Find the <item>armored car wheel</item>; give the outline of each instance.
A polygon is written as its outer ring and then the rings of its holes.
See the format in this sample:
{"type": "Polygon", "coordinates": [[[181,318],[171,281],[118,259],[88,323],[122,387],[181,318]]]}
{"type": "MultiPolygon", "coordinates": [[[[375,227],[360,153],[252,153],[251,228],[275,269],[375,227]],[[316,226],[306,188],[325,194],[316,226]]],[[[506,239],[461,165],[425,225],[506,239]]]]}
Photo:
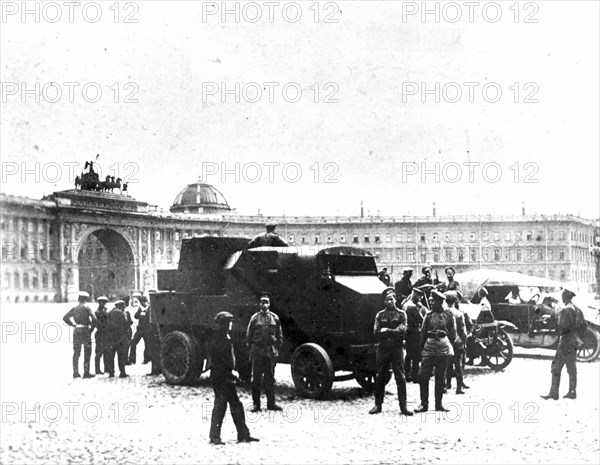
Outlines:
{"type": "Polygon", "coordinates": [[[307,343],[298,347],[293,354],[291,361],[291,368],[292,376],[297,392],[304,397],[313,398],[324,398],[330,392],[334,377],[334,370],[330,358],[324,349],[318,345],[313,343],[307,343]]]}
{"type": "Polygon", "coordinates": [[[509,335],[505,330],[499,328],[497,335],[487,346],[485,350],[487,361],[487,365],[493,370],[498,371],[503,369],[511,363],[513,356],[513,345],[512,340],[509,335]]]}
{"type": "Polygon", "coordinates": [[[198,356],[197,351],[196,343],[192,337],[185,333],[178,331],[174,331],[166,335],[162,342],[160,355],[163,375],[168,383],[178,385],[187,384],[194,380],[199,374],[204,361],[198,356]]]}
{"type": "Polygon", "coordinates": [[[594,328],[588,327],[588,329],[585,336],[583,345],[578,348],[576,356],[577,361],[584,362],[590,362],[598,358],[600,351],[600,332],[594,328]]]}
{"type": "MultiPolygon", "coordinates": [[[[367,391],[372,392],[375,387],[376,375],[374,372],[360,371],[355,371],[355,378],[357,382],[361,387],[367,391]]],[[[385,377],[385,386],[391,379],[392,375],[391,371],[388,370],[385,377]]]]}

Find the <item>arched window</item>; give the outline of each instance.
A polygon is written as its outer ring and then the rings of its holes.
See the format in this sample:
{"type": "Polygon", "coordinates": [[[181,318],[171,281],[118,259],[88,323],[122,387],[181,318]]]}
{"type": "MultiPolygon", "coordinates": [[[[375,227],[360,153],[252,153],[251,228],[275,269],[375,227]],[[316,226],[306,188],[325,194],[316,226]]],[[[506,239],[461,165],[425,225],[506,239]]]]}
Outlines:
{"type": "Polygon", "coordinates": [[[14,287],[15,289],[19,289],[21,288],[20,275],[18,272],[15,272],[14,275],[14,287]]]}

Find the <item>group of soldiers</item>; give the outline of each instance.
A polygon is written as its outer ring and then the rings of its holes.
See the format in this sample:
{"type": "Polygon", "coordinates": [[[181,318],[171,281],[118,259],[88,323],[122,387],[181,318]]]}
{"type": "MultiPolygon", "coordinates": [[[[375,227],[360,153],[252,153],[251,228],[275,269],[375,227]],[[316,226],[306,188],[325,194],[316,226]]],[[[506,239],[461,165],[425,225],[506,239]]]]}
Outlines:
{"type": "Polygon", "coordinates": [[[83,291],[78,294],[78,305],[73,308],[62,318],[67,325],[74,327],[73,340],[73,378],[80,378],[79,363],[82,346],[84,351],[83,370],[83,378],[92,378],[96,375],[107,374],[109,378],[115,377],[115,354],[118,362],[119,378],[127,378],[126,365],[136,364],[136,353],[137,345],[143,337],[145,346],[144,355],[144,363],[151,363],[151,371],[148,375],[157,375],[161,373],[160,362],[160,344],[157,326],[150,324],[150,305],[147,297],[138,292],[112,303],[113,307],[109,312],[107,305],[109,299],[103,295],[97,298],[97,308],[94,312],[87,303],[90,297],[88,293],[83,291]],[[90,366],[92,347],[92,336],[93,332],[95,340],[95,374],[91,373],[90,366]],[[132,330],[133,320],[131,316],[132,312],[138,321],[135,336],[132,330]],[[103,362],[103,371],[101,366],[103,362]]]}
{"type": "MultiPolygon", "coordinates": [[[[473,326],[468,314],[460,310],[459,305],[462,295],[460,284],[454,278],[455,270],[451,267],[445,267],[447,282],[441,282],[436,274],[434,279],[430,265],[422,268],[422,276],[413,284],[411,280],[413,268],[405,268],[401,279],[383,292],[384,308],[375,316],[374,333],[378,342],[376,363],[378,368],[375,383],[375,405],[368,413],[376,414],[381,412],[389,368],[393,371],[398,391],[398,398],[401,414],[409,416],[414,414],[407,409],[406,381],[420,385],[421,406],[415,412],[426,412],[429,408],[429,380],[435,373],[435,411],[447,411],[442,404],[443,394],[450,388],[452,376],[456,377],[456,394],[464,394],[469,387],[463,381],[462,364],[468,338],[473,326]]],[[[380,274],[380,278],[386,285],[386,274],[380,274]]]]}

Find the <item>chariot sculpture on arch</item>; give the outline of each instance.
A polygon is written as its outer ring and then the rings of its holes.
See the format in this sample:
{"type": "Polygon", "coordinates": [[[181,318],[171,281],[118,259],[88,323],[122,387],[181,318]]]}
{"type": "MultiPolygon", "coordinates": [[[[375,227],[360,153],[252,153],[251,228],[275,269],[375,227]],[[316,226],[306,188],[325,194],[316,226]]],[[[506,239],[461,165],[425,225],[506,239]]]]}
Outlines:
{"type": "MultiPolygon", "coordinates": [[[[100,181],[99,174],[94,169],[94,161],[86,161],[81,175],[75,178],[75,188],[81,190],[101,192],[109,192],[114,193],[114,189],[119,189],[120,194],[128,190],[128,183],[122,183],[122,179],[107,175],[104,181],[100,181]]],[[[97,162],[99,154],[95,157],[97,162]]]]}

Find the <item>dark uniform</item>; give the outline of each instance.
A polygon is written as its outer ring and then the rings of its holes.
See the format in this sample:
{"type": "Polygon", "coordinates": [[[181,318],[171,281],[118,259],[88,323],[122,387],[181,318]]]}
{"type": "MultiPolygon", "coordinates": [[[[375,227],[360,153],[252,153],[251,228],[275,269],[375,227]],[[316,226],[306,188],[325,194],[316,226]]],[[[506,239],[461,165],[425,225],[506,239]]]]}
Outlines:
{"type": "Polygon", "coordinates": [[[267,399],[267,409],[277,409],[275,404],[274,385],[274,373],[277,360],[283,341],[283,335],[280,321],[277,315],[268,310],[266,312],[261,310],[253,315],[247,328],[246,341],[249,348],[249,352],[251,363],[251,381],[253,402],[255,410],[260,408],[260,391],[261,381],[264,377],[264,386],[267,399]]]}
{"type": "Polygon", "coordinates": [[[396,292],[398,300],[401,301],[406,298],[409,297],[412,292],[413,287],[409,275],[404,275],[400,280],[396,282],[395,287],[396,292]]]}
{"type": "Polygon", "coordinates": [[[441,283],[438,278],[431,278],[431,268],[427,266],[422,268],[423,276],[416,281],[413,285],[413,288],[419,288],[423,286],[428,286],[423,288],[424,294],[425,294],[421,302],[429,309],[429,300],[433,286],[437,286],[441,283]],[[426,275],[426,270],[429,270],[429,275],[426,275]]]}
{"type": "Polygon", "coordinates": [[[416,305],[411,299],[404,304],[403,308],[407,317],[407,325],[405,341],[406,348],[405,371],[407,381],[419,382],[418,377],[421,359],[422,359],[420,333],[422,324],[426,310],[424,306],[419,302],[416,305]]]}
{"type": "Polygon", "coordinates": [[[114,377],[114,366],[115,352],[117,356],[120,377],[127,377],[125,370],[129,345],[131,328],[124,311],[124,302],[120,301],[115,303],[115,307],[108,314],[109,344],[107,370],[110,377],[114,377]]]}
{"type": "Polygon", "coordinates": [[[80,297],[78,305],[70,310],[62,319],[68,325],[74,327],[73,340],[73,355],[72,359],[73,377],[80,377],[78,366],[82,345],[84,349],[84,378],[94,377],[90,373],[90,361],[92,349],[91,342],[91,332],[98,322],[92,310],[85,304],[86,298],[80,297]]]}
{"type": "Polygon", "coordinates": [[[427,411],[429,403],[429,381],[435,369],[435,408],[439,411],[445,411],[442,402],[444,387],[444,380],[449,357],[454,355],[452,344],[456,338],[456,330],[454,317],[451,312],[443,308],[442,303],[446,296],[435,289],[433,292],[434,300],[432,311],[425,316],[421,331],[421,343],[423,348],[422,352],[423,358],[419,375],[420,381],[421,407],[418,411],[427,411]]]}
{"type": "Polygon", "coordinates": [[[391,285],[390,284],[391,278],[389,274],[387,273],[387,269],[385,268],[379,272],[378,275],[379,280],[385,284],[387,286],[391,285]]]}
{"type": "Polygon", "coordinates": [[[548,395],[542,397],[546,399],[550,398],[554,399],[558,399],[561,374],[563,367],[566,366],[569,377],[569,392],[563,397],[576,399],[577,376],[576,357],[578,345],[576,333],[576,311],[571,299],[575,294],[566,290],[563,293],[563,302],[566,294],[569,302],[565,302],[566,306],[560,311],[558,318],[559,335],[559,340],[556,352],[551,364],[552,383],[550,391],[548,395]]]}
{"type": "MultiPolygon", "coordinates": [[[[95,312],[95,315],[98,321],[95,334],[95,370],[96,374],[102,374],[104,373],[100,368],[100,362],[103,358],[104,368],[106,371],[106,357],[108,349],[108,332],[107,321],[108,319],[106,305],[105,307],[106,301],[104,303],[100,304],[95,312]]],[[[104,301],[99,298],[98,301],[100,302],[104,301]]]]}
{"type": "Polygon", "coordinates": [[[247,248],[254,248],[258,247],[267,246],[275,247],[280,246],[286,247],[289,245],[275,232],[276,224],[272,223],[268,223],[266,226],[266,232],[258,235],[251,239],[248,244],[247,248]]]}
{"type": "MultiPolygon", "coordinates": [[[[377,413],[381,411],[385,392],[385,382],[390,366],[393,371],[397,386],[399,405],[402,413],[406,415],[413,415],[407,411],[407,399],[404,360],[403,341],[406,329],[407,317],[405,312],[396,308],[394,298],[394,307],[382,310],[377,313],[374,324],[374,334],[378,343],[376,356],[377,370],[375,392],[375,408],[369,413],[377,413]]],[[[395,291],[392,287],[384,294],[386,299],[390,294],[395,297],[395,291]]]]}
{"type": "Polygon", "coordinates": [[[209,436],[211,444],[223,444],[221,437],[221,428],[228,404],[237,431],[238,441],[243,442],[257,441],[251,437],[249,430],[245,422],[244,408],[237,394],[236,387],[236,378],[233,373],[235,365],[235,357],[232,342],[228,334],[228,325],[234,318],[229,312],[221,312],[215,318],[215,323],[219,326],[209,344],[209,354],[211,361],[211,373],[210,377],[213,387],[215,397],[209,436]]]}
{"type": "Polygon", "coordinates": [[[157,375],[161,374],[161,366],[162,368],[160,357],[160,340],[158,327],[155,323],[151,323],[149,319],[150,311],[150,304],[148,307],[148,325],[145,331],[145,336],[144,340],[146,345],[144,358],[147,352],[148,359],[151,363],[151,371],[150,375],[157,375]]]}

